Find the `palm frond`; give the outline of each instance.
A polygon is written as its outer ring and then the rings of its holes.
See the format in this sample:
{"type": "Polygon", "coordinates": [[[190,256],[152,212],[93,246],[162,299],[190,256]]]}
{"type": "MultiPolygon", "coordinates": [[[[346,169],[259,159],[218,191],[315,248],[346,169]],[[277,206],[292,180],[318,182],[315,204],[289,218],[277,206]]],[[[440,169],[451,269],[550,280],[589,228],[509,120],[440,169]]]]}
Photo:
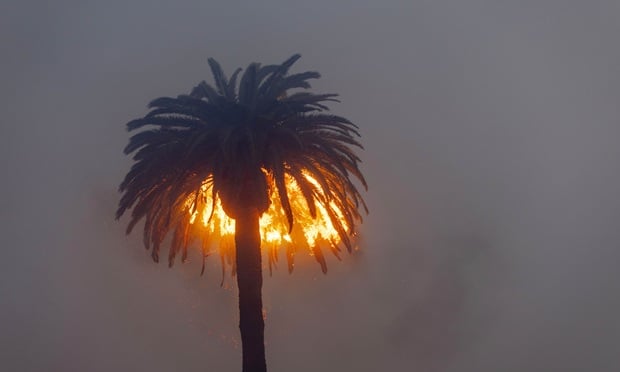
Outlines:
{"type": "MultiPolygon", "coordinates": [[[[139,221],[144,221],[143,242],[156,262],[160,257],[160,248],[168,234],[172,234],[167,263],[171,266],[179,254],[185,262],[189,245],[194,241],[200,242],[203,258],[210,254],[208,248],[213,240],[208,231],[189,221],[197,215],[207,215],[210,224],[216,207],[220,205],[233,218],[238,210],[252,206],[262,212],[270,206],[269,195],[277,195],[275,202],[281,207],[290,234],[299,234],[294,228],[295,221],[302,211],[315,220],[322,213],[326,214],[337,233],[340,243],[330,240],[325,245],[338,259],[341,245],[351,252],[355,225],[362,222],[362,212],[369,212],[357,185],[367,189],[367,184],[359,167],[361,161],[355,150],[363,149],[358,126],[344,117],[328,114],[328,102],[338,102],[336,94],[314,94],[307,91],[310,87],[309,81],[321,77],[318,72],[311,71],[289,74],[289,69],[301,56],[296,54],[277,65],[249,64],[245,70],[236,69],[228,80],[218,61],[208,58],[214,86],[202,80],[188,94],[154,99],[148,105],[149,111],[145,116],[127,122],[127,130],[134,132],[124,150],[125,154],[133,156],[134,163],[118,188],[122,194],[116,213],[117,220],[131,210],[127,230],[129,234],[139,221]],[[302,201],[293,203],[287,186],[290,181],[295,183],[302,201]]],[[[327,264],[320,246],[316,244],[309,248],[323,271],[327,271],[327,264]]],[[[296,245],[287,243],[286,252],[288,270],[293,271],[296,245]]],[[[233,251],[220,251],[221,261],[235,272],[233,251]]],[[[276,250],[268,247],[270,267],[277,262],[276,250]]]]}
{"type": "Polygon", "coordinates": [[[228,84],[227,79],[221,67],[217,61],[213,58],[209,58],[208,63],[211,69],[214,80],[215,81],[218,93],[222,96],[226,95],[228,84]]]}

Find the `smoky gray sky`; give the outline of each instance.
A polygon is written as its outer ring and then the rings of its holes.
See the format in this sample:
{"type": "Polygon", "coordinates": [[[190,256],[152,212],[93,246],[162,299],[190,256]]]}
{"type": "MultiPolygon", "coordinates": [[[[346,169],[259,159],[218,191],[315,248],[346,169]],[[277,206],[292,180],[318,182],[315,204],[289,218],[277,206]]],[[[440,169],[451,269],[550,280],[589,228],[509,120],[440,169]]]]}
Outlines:
{"type": "Polygon", "coordinates": [[[366,150],[361,154],[370,187],[367,198],[371,211],[362,228],[362,251],[338,261],[328,256],[329,274],[324,276],[309,258],[290,276],[283,267],[265,280],[267,360],[270,371],[424,371],[437,372],[620,371],[620,276],[618,272],[620,232],[620,145],[620,2],[614,1],[323,1],[96,1],[20,2],[8,0],[0,5],[2,143],[0,303],[0,369],[10,371],[235,371],[241,368],[235,283],[229,279],[221,289],[219,261],[210,261],[205,278],[199,276],[199,262],[169,268],[152,263],[136,236],[124,237],[124,224],[113,221],[118,184],[131,162],[121,154],[128,137],[123,124],[146,113],[146,102],[155,97],[185,93],[200,80],[210,79],[206,58],[215,56],[229,72],[252,61],[277,64],[298,51],[303,57],[293,71],[317,70],[324,76],[312,86],[316,92],[340,92],[342,103],[331,108],[360,125],[366,150]]]}

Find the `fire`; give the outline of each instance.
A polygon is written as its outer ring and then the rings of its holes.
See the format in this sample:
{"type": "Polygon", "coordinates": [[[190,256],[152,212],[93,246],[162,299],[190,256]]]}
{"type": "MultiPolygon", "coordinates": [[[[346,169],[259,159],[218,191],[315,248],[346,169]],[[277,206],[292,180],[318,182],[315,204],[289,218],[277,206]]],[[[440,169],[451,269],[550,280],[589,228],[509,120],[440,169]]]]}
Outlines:
{"type": "MultiPolygon", "coordinates": [[[[322,205],[316,203],[316,219],[311,216],[305,199],[294,178],[287,175],[285,181],[290,202],[295,217],[294,228],[289,235],[288,223],[277,192],[276,187],[272,187],[271,202],[270,208],[260,217],[260,223],[261,246],[269,251],[270,265],[277,260],[276,252],[280,248],[286,248],[289,255],[293,248],[292,243],[299,246],[305,246],[313,256],[318,246],[324,244],[329,246],[333,250],[340,243],[341,239],[331,220],[327,211],[322,205]]],[[[209,237],[214,237],[220,242],[219,247],[222,256],[229,256],[228,248],[234,237],[235,229],[235,221],[226,215],[218,198],[213,204],[211,185],[205,182],[200,191],[202,198],[202,212],[195,204],[198,198],[191,196],[186,202],[190,215],[190,221],[192,225],[199,223],[209,237]]],[[[333,202],[330,206],[348,233],[349,227],[341,211],[333,202]]],[[[306,179],[315,186],[315,190],[320,191],[319,183],[309,175],[305,174],[306,179]]]]}

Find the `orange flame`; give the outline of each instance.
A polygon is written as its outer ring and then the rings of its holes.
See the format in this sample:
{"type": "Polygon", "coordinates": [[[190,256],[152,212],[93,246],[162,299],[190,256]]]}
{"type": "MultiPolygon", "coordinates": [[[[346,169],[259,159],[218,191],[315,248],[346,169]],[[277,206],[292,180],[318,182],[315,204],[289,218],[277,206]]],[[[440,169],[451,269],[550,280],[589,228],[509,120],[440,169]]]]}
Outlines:
{"type": "MultiPolygon", "coordinates": [[[[287,192],[294,215],[295,221],[293,229],[289,235],[288,223],[276,188],[272,187],[270,208],[260,217],[259,223],[262,247],[269,249],[270,266],[273,261],[277,261],[276,253],[279,247],[286,247],[289,255],[294,241],[296,246],[305,246],[313,256],[318,246],[324,244],[335,250],[341,239],[331,220],[327,211],[323,205],[316,203],[316,219],[311,216],[305,199],[294,178],[287,175],[285,181],[287,192]]],[[[222,256],[228,256],[227,248],[234,237],[235,229],[235,221],[225,213],[218,198],[213,204],[211,184],[204,183],[201,188],[201,192],[205,207],[201,214],[195,207],[195,196],[188,198],[186,205],[190,212],[190,224],[201,223],[209,237],[215,237],[220,243],[219,248],[222,256]],[[210,211],[214,205],[214,212],[210,211]]],[[[347,232],[351,230],[341,210],[332,202],[330,206],[335,213],[347,232]]],[[[320,192],[319,183],[309,175],[304,174],[308,181],[314,185],[316,191],[320,192]]]]}

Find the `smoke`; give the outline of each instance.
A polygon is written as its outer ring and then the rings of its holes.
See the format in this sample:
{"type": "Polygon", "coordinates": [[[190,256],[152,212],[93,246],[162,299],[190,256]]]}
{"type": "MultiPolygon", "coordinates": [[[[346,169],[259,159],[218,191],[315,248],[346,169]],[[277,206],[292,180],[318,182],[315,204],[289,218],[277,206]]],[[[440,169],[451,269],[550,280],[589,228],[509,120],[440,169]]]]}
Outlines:
{"type": "Polygon", "coordinates": [[[123,123],[144,113],[151,98],[187,92],[197,81],[210,78],[206,58],[215,56],[229,72],[252,61],[279,63],[295,52],[303,53],[296,70],[317,70],[324,76],[313,85],[316,92],[339,92],[343,101],[332,109],[360,125],[366,150],[361,154],[370,187],[367,198],[371,213],[362,226],[361,252],[328,261],[328,276],[308,257],[289,275],[283,266],[266,278],[264,292],[268,365],[272,371],[414,370],[443,372],[486,371],[619,370],[617,354],[620,350],[620,281],[617,273],[620,209],[619,147],[620,51],[615,40],[620,30],[620,7],[615,1],[551,1],[499,2],[470,1],[354,3],[347,5],[320,1],[299,5],[278,1],[243,4],[196,1],[2,4],[0,38],[4,48],[2,104],[2,236],[3,258],[0,269],[0,357],[3,371],[239,370],[240,362],[236,294],[232,278],[222,286],[218,260],[208,262],[206,276],[200,277],[200,257],[172,269],[152,263],[137,236],[124,237],[124,225],[113,220],[119,182],[131,163],[121,154],[128,137],[123,123]]]}

